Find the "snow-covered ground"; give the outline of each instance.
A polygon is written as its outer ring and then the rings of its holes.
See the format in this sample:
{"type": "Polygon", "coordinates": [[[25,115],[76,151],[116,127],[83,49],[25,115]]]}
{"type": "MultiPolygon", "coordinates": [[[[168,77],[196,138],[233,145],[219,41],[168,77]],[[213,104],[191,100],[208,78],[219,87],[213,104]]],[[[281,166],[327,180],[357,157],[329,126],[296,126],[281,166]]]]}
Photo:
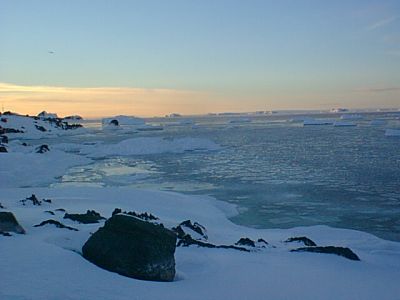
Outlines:
{"type": "Polygon", "coordinates": [[[0,266],[3,275],[0,284],[0,299],[225,299],[396,299],[400,293],[398,282],[400,275],[400,244],[382,240],[365,233],[319,226],[281,230],[260,230],[237,226],[227,220],[225,212],[233,213],[234,208],[210,198],[189,196],[171,193],[123,188],[66,188],[54,189],[27,188],[23,189],[1,189],[2,204],[8,212],[12,210],[28,234],[1,238],[0,257],[0,266]],[[153,213],[167,226],[174,226],[187,219],[198,222],[206,227],[210,242],[232,244],[243,236],[254,239],[263,238],[269,243],[269,247],[248,253],[235,250],[188,247],[178,247],[175,254],[177,274],[175,281],[170,283],[148,282],[128,278],[101,269],[85,260],[81,255],[81,247],[88,238],[101,224],[84,225],[62,218],[64,214],[54,210],[62,208],[71,213],[81,213],[93,208],[107,218],[116,206],[125,210],[145,211],[153,213]],[[305,235],[320,245],[348,246],[360,257],[361,261],[351,261],[335,255],[289,252],[290,249],[300,247],[297,243],[283,243],[288,237],[305,235]],[[52,203],[39,206],[23,206],[19,201],[33,193],[40,198],[52,199],[52,203]],[[57,228],[51,225],[36,228],[32,226],[48,219],[56,219],[69,226],[77,228],[77,232],[57,228]],[[48,210],[55,212],[54,216],[44,212],[48,210]]]}
{"type": "Polygon", "coordinates": [[[37,153],[37,146],[22,146],[23,141],[49,136],[54,130],[57,136],[80,133],[79,131],[55,129],[45,121],[31,118],[14,117],[6,122],[26,131],[13,134],[7,148],[9,153],[0,153],[0,211],[11,211],[26,231],[26,235],[14,234],[10,237],[0,235],[0,299],[89,299],[278,299],[397,299],[400,294],[400,243],[383,240],[363,232],[319,226],[263,230],[235,225],[227,218],[237,213],[236,207],[206,196],[197,196],[132,188],[95,188],[81,187],[49,188],[48,186],[71,167],[90,163],[92,158],[116,155],[159,154],[169,152],[180,153],[186,151],[209,151],[218,150],[219,146],[209,140],[186,138],[170,140],[156,137],[146,138],[133,138],[110,144],[97,143],[87,144],[60,143],[51,145],[49,152],[37,153]],[[81,249],[86,240],[104,223],[83,225],[64,218],[60,207],[70,213],[83,213],[87,210],[95,210],[105,217],[109,218],[116,207],[127,211],[148,212],[156,215],[165,226],[172,227],[188,219],[206,226],[210,243],[231,245],[243,237],[266,240],[270,245],[247,252],[230,249],[211,249],[194,246],[177,248],[175,255],[177,275],[173,282],[165,283],[136,280],[103,270],[84,259],[81,254],[81,249]],[[353,261],[332,254],[296,253],[289,250],[304,246],[299,243],[284,243],[287,238],[306,235],[320,246],[338,246],[351,248],[362,261],[353,261]],[[73,231],[57,228],[52,225],[41,227],[33,226],[47,219],[55,219],[80,231],[73,231]],[[43,202],[41,206],[24,205],[19,201],[33,194],[40,199],[51,199],[51,203],[43,202]],[[39,130],[35,125],[46,127],[46,131],[39,130]]]}

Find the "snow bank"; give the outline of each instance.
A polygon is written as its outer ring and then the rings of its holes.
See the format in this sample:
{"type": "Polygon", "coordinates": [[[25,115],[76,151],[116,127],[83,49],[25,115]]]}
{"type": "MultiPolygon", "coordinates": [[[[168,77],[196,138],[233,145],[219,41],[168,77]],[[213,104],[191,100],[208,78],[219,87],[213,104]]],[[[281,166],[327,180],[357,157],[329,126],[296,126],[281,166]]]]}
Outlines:
{"type": "Polygon", "coordinates": [[[101,157],[117,155],[144,155],[149,154],[172,153],[182,153],[188,151],[212,151],[221,149],[217,144],[207,139],[197,138],[188,138],[168,139],[157,137],[141,137],[137,138],[133,138],[122,141],[116,144],[104,144],[99,147],[99,145],[87,145],[82,147],[81,153],[89,156],[90,157],[101,157]]]}
{"type": "MultiPolygon", "coordinates": [[[[22,149],[18,149],[18,152],[12,152],[0,155],[0,188],[13,187],[42,186],[46,186],[55,181],[57,177],[64,175],[67,170],[73,166],[84,165],[90,163],[90,159],[81,156],[65,153],[61,151],[51,149],[49,152],[43,153],[36,153],[27,147],[22,147],[22,149]]],[[[15,150],[11,146],[11,151],[15,150]]]]}
{"type": "Polygon", "coordinates": [[[52,299],[85,300],[110,299],[120,300],[135,299],[271,299],[334,299],[393,300],[400,294],[398,279],[400,275],[400,243],[385,241],[366,233],[320,226],[307,227],[284,230],[262,230],[243,227],[231,223],[215,205],[216,201],[210,198],[127,188],[97,188],[37,189],[0,189],[2,204],[17,217],[28,234],[9,237],[1,237],[0,264],[2,275],[0,294],[0,299],[52,299]],[[63,213],[54,210],[61,207],[70,213],[80,213],[92,208],[108,218],[116,206],[124,210],[147,211],[159,217],[166,226],[174,226],[187,219],[198,222],[206,227],[210,242],[232,244],[243,236],[253,239],[264,238],[270,245],[262,250],[248,253],[229,249],[214,249],[191,247],[178,247],[175,254],[177,274],[174,282],[164,283],[135,280],[102,269],[86,261],[80,254],[81,248],[92,232],[104,223],[86,225],[63,219],[63,213]],[[282,242],[293,236],[307,236],[320,245],[333,245],[350,247],[362,259],[359,263],[335,255],[289,252],[302,245],[282,242]],[[42,206],[23,206],[18,201],[33,194],[53,201],[42,206]],[[48,219],[55,219],[80,231],[70,231],[49,225],[36,228],[32,226],[48,219]],[[56,215],[48,215],[47,210],[53,211],[56,215]]]}
{"type": "Polygon", "coordinates": [[[63,135],[80,134],[86,131],[84,128],[66,128],[70,126],[67,122],[62,122],[61,119],[51,119],[43,118],[18,115],[14,114],[10,115],[6,115],[2,114],[1,117],[0,126],[4,128],[11,128],[21,132],[13,133],[7,133],[5,134],[11,138],[24,139],[38,139],[46,137],[55,137],[63,135]]]}

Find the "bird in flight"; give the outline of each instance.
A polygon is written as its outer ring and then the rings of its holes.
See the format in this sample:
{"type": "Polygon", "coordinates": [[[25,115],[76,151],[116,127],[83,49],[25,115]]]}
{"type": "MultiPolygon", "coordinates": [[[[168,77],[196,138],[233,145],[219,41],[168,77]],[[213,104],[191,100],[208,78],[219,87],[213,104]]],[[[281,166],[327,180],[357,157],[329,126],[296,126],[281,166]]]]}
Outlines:
{"type": "Polygon", "coordinates": [[[49,54],[54,54],[56,52],[52,51],[48,51],[49,54]]]}

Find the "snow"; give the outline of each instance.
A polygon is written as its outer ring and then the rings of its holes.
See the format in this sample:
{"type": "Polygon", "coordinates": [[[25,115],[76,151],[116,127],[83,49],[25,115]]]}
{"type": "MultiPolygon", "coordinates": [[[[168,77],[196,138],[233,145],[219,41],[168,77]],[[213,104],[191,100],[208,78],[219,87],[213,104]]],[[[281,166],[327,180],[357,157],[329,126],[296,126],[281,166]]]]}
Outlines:
{"type": "Polygon", "coordinates": [[[55,137],[63,135],[81,134],[86,130],[83,128],[73,129],[69,130],[65,130],[57,126],[53,123],[37,117],[31,117],[19,115],[2,115],[1,118],[6,120],[6,122],[0,122],[0,126],[7,128],[11,128],[23,131],[22,133],[9,133],[5,134],[10,138],[25,139],[38,139],[51,137],[55,137]]]}
{"type": "Polygon", "coordinates": [[[400,129],[386,129],[385,134],[385,136],[393,136],[400,137],[400,129]]]}
{"type": "Polygon", "coordinates": [[[37,115],[39,117],[43,119],[50,118],[58,118],[58,115],[55,113],[49,113],[45,111],[43,111],[37,115]]]}
{"type": "Polygon", "coordinates": [[[12,211],[28,233],[11,237],[1,237],[0,264],[3,276],[1,281],[0,298],[5,299],[202,299],[258,299],[266,297],[272,299],[394,299],[400,292],[398,281],[400,274],[400,244],[379,239],[367,233],[319,226],[296,228],[285,230],[262,230],[243,227],[231,223],[216,205],[217,201],[213,198],[127,188],[25,188],[25,189],[1,189],[2,204],[12,211]],[[241,237],[264,238],[272,246],[250,253],[226,249],[212,249],[192,247],[178,248],[175,254],[177,275],[173,283],[165,283],[142,281],[124,277],[101,269],[88,262],[80,255],[82,246],[89,237],[103,223],[86,225],[63,219],[63,214],[58,212],[52,217],[43,211],[63,208],[72,213],[94,209],[108,218],[115,207],[125,210],[145,211],[153,213],[168,227],[176,225],[188,218],[205,226],[211,243],[232,244],[241,237]],[[350,261],[338,256],[308,253],[292,253],[288,250],[300,246],[283,242],[287,237],[305,235],[320,245],[333,245],[350,247],[361,257],[361,262],[350,261]],[[22,206],[18,201],[34,193],[39,197],[52,199],[52,203],[41,206],[22,206]],[[69,226],[77,228],[78,232],[55,228],[50,225],[36,228],[32,226],[50,218],[56,219],[69,226]]]}
{"type": "MultiPolygon", "coordinates": [[[[17,152],[12,152],[0,155],[0,188],[11,187],[43,186],[49,184],[55,180],[55,178],[64,175],[67,170],[74,166],[85,165],[91,162],[90,159],[80,156],[66,153],[61,151],[50,149],[50,151],[45,153],[35,153],[34,148],[20,146],[27,149],[22,149],[17,152]]],[[[15,148],[9,146],[8,151],[15,151],[15,148]]]]}

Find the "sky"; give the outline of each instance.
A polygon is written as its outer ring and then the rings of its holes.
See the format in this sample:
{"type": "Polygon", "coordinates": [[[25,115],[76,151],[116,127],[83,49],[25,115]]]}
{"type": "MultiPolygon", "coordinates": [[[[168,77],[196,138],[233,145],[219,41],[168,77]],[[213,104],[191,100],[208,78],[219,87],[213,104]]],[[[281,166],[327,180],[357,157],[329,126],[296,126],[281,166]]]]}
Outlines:
{"type": "Polygon", "coordinates": [[[354,108],[400,108],[400,0],[353,0],[341,1],[283,0],[279,1],[193,0],[94,1],[84,0],[0,0],[0,103],[7,110],[33,114],[46,110],[64,115],[79,114],[88,117],[109,116],[119,114],[146,116],[162,115],[175,112],[185,114],[199,114],[211,112],[240,112],[260,110],[354,108]]]}

